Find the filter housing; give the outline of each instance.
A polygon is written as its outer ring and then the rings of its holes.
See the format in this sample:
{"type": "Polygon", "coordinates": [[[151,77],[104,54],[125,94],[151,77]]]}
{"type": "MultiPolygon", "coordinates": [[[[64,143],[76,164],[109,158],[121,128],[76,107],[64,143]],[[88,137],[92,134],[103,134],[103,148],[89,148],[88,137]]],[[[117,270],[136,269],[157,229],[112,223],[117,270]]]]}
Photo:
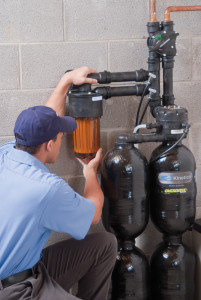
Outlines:
{"type": "Polygon", "coordinates": [[[100,118],[102,115],[102,102],[103,98],[102,95],[92,92],[90,88],[90,85],[86,84],[81,87],[80,90],[72,90],[69,94],[69,114],[76,119],[77,125],[77,129],[73,132],[74,151],[76,156],[80,158],[93,158],[100,147],[100,118]]]}

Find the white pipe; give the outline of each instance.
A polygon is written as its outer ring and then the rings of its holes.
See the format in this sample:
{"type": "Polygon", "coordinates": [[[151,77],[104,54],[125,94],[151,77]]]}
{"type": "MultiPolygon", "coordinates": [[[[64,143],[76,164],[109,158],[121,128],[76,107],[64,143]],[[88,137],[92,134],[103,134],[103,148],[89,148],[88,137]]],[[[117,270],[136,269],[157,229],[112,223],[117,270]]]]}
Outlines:
{"type": "Polygon", "coordinates": [[[134,128],[133,133],[136,133],[140,130],[138,129],[144,128],[148,128],[146,126],[148,125],[145,124],[141,124],[139,125],[134,128]]]}

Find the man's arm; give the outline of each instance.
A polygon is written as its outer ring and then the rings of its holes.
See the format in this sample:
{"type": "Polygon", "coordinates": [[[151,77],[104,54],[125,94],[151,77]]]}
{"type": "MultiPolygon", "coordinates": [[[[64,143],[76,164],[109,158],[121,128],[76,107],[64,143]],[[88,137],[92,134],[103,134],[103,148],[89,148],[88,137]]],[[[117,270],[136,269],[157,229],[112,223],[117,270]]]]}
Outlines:
{"type": "Polygon", "coordinates": [[[55,110],[59,116],[64,116],[65,112],[65,108],[66,94],[67,94],[69,89],[72,84],[79,85],[81,85],[85,83],[89,83],[92,84],[97,83],[97,80],[89,78],[87,78],[87,75],[91,73],[95,73],[97,72],[93,70],[86,66],[77,69],[69,72],[63,75],[63,76],[56,87],[54,91],[48,100],[45,105],[55,110]]]}
{"type": "Polygon", "coordinates": [[[94,202],[95,206],[95,212],[94,217],[92,221],[92,224],[97,224],[99,221],[101,217],[102,213],[102,209],[104,201],[104,196],[100,186],[97,179],[97,169],[101,159],[102,155],[102,149],[99,149],[97,153],[95,158],[91,160],[88,164],[84,163],[82,159],[78,159],[83,166],[83,172],[85,179],[84,197],[94,202]]]}

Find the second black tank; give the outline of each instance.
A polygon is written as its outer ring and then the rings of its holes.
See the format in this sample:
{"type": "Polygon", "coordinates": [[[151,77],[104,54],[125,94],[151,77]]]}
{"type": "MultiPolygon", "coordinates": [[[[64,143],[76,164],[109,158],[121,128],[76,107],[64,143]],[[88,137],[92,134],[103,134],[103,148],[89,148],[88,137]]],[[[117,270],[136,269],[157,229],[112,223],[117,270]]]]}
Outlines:
{"type": "Polygon", "coordinates": [[[164,242],[158,245],[151,258],[151,270],[152,292],[152,299],[169,300],[195,300],[195,261],[196,263],[195,255],[189,248],[182,243],[182,239],[181,235],[177,236],[164,236],[164,242]]]}
{"type": "Polygon", "coordinates": [[[195,216],[196,183],[195,182],[195,160],[190,150],[182,144],[178,145],[166,154],[159,157],[160,153],[164,152],[175,142],[165,142],[155,149],[152,155],[150,164],[151,184],[150,201],[151,217],[153,222],[158,229],[164,233],[173,235],[174,234],[179,234],[184,232],[193,224],[195,216]]]}

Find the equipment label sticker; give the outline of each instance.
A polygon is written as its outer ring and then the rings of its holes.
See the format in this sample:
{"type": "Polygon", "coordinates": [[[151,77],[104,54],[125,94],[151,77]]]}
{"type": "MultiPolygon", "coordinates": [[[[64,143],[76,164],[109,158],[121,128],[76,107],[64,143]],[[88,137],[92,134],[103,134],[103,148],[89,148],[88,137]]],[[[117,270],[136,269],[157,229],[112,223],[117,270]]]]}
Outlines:
{"type": "Polygon", "coordinates": [[[100,101],[104,98],[101,96],[94,96],[93,98],[92,96],[92,101],[100,101]]]}
{"type": "Polygon", "coordinates": [[[192,172],[188,171],[189,172],[163,172],[159,173],[158,178],[160,183],[163,184],[182,184],[191,182],[193,178],[193,176],[192,172]]]}
{"type": "Polygon", "coordinates": [[[186,193],[187,192],[187,188],[181,188],[179,189],[165,189],[165,194],[178,193],[186,193]]]}
{"type": "Polygon", "coordinates": [[[177,135],[175,134],[181,134],[185,131],[182,129],[176,129],[178,130],[174,129],[176,130],[171,130],[171,134],[175,135],[173,134],[177,135]]]}

